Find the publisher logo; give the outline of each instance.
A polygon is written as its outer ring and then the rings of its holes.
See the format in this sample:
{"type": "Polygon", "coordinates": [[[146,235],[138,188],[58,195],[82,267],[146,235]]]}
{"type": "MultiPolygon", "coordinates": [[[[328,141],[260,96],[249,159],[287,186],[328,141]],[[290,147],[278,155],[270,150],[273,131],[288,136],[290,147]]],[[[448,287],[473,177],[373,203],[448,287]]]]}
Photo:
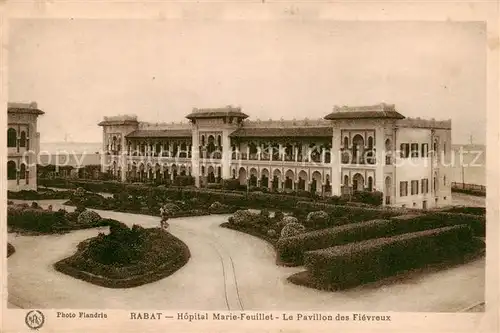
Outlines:
{"type": "Polygon", "coordinates": [[[37,310],[32,310],[27,313],[25,320],[26,325],[30,328],[34,330],[36,330],[42,327],[44,323],[45,319],[43,314],[41,311],[37,310]]]}

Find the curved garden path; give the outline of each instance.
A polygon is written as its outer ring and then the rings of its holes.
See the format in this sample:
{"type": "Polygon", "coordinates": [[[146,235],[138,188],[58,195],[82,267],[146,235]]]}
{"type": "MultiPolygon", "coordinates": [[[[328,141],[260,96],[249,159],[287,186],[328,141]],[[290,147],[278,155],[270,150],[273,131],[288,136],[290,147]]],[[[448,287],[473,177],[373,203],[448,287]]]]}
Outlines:
{"type": "MultiPolygon", "coordinates": [[[[312,311],[316,310],[335,311],[458,311],[484,300],[484,258],[443,271],[424,275],[405,282],[375,288],[365,287],[343,292],[324,292],[291,284],[285,278],[303,268],[276,267],[274,250],[269,244],[257,238],[218,226],[227,219],[227,215],[214,215],[202,217],[178,218],[169,221],[171,233],[185,242],[190,249],[192,257],[186,265],[169,277],[153,283],[130,289],[109,289],[78,280],[54,270],[53,263],[74,253],[79,242],[95,235],[107,228],[76,231],[68,234],[30,237],[8,234],[8,240],[16,247],[16,253],[8,259],[8,277],[9,307],[36,308],[91,308],[124,309],[205,310],[296,310],[312,311]]],[[[129,225],[139,224],[145,227],[159,226],[159,217],[96,210],[101,216],[119,220],[129,225]]],[[[38,202],[43,206],[53,205],[54,209],[60,208],[64,200],[46,200],[38,202]]],[[[68,211],[74,208],[65,207],[68,211]]]]}

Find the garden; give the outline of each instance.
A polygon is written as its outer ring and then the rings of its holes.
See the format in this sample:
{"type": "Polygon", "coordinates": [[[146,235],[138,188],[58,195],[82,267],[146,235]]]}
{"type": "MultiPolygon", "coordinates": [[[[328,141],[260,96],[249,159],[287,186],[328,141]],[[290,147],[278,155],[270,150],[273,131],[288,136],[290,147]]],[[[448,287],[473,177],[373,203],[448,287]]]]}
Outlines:
{"type": "Polygon", "coordinates": [[[105,287],[112,288],[130,288],[160,280],[172,274],[186,264],[190,257],[189,249],[183,242],[166,231],[159,228],[150,228],[146,229],[138,225],[134,225],[130,228],[122,223],[115,221],[111,225],[109,234],[100,233],[95,237],[84,241],[78,244],[76,253],[72,256],[64,259],[54,264],[55,269],[72,277],[105,287]]]}
{"type": "Polygon", "coordinates": [[[46,234],[65,233],[74,230],[93,228],[105,226],[109,226],[112,221],[108,219],[103,219],[95,212],[86,209],[82,207],[78,207],[74,212],[68,212],[63,209],[53,211],[49,206],[49,209],[42,209],[35,201],[30,205],[26,203],[20,204],[9,204],[7,207],[7,220],[8,232],[12,232],[31,235],[46,234]]]}
{"type": "Polygon", "coordinates": [[[292,266],[305,266],[306,270],[288,277],[293,283],[319,289],[334,290],[349,288],[395,276],[412,270],[436,267],[445,267],[466,262],[483,254],[485,249],[484,239],[486,228],[485,210],[467,207],[455,207],[436,211],[401,214],[401,212],[337,206],[333,207],[322,205],[326,210],[309,211],[306,215],[304,207],[297,207],[293,216],[278,211],[273,214],[264,209],[259,213],[246,210],[239,210],[220,226],[243,232],[264,239],[275,247],[277,265],[292,266]]]}

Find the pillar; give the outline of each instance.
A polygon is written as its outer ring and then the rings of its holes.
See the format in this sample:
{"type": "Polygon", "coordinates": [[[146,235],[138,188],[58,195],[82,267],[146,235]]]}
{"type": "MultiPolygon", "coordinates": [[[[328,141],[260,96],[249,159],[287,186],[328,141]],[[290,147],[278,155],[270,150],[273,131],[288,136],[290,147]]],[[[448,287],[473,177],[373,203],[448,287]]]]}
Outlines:
{"type": "MultiPolygon", "coordinates": [[[[382,123],[377,125],[375,132],[375,147],[376,151],[375,158],[376,158],[375,165],[375,175],[374,186],[377,191],[385,192],[384,179],[384,167],[385,163],[384,152],[384,142],[385,124],[382,123]]],[[[385,197],[386,193],[384,193],[384,203],[385,201],[385,197]]]]}
{"type": "Polygon", "coordinates": [[[201,188],[200,179],[200,167],[199,160],[200,162],[199,131],[197,126],[194,122],[193,127],[192,134],[191,157],[191,173],[195,180],[195,186],[199,188],[200,186],[201,188]]]}
{"type": "Polygon", "coordinates": [[[341,130],[337,124],[333,124],[332,139],[331,161],[332,169],[330,182],[331,188],[332,196],[341,196],[341,186],[342,182],[341,177],[341,145],[340,147],[341,141],[341,130]]]}
{"type": "Polygon", "coordinates": [[[222,149],[221,172],[221,178],[224,179],[228,179],[232,178],[230,165],[231,167],[231,159],[232,155],[230,139],[229,135],[231,130],[227,129],[223,129],[222,134],[222,149]]]}

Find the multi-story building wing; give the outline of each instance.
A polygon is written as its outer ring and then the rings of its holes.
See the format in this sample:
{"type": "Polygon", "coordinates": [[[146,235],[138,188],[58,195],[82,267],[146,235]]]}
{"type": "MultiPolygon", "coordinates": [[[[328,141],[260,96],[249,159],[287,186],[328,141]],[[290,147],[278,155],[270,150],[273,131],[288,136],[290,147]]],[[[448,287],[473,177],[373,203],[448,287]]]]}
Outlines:
{"type": "Polygon", "coordinates": [[[238,179],[241,185],[265,187],[275,191],[310,191],[325,196],[350,194],[356,191],[379,191],[383,193],[385,205],[427,208],[451,204],[450,170],[451,120],[443,121],[404,118],[392,105],[383,103],[375,106],[347,107],[334,107],[333,112],[319,120],[309,120],[249,121],[240,108],[231,107],[206,109],[195,109],[186,116],[190,124],[156,124],[140,123],[135,116],[106,117],[99,125],[103,126],[103,148],[106,154],[103,163],[103,171],[111,172],[123,181],[151,181],[162,182],[173,179],[179,175],[190,175],[194,177],[196,186],[204,186],[226,179],[238,179]]]}
{"type": "Polygon", "coordinates": [[[7,149],[7,168],[8,190],[14,191],[25,190],[37,190],[37,173],[36,169],[37,161],[40,149],[40,133],[37,132],[37,117],[45,113],[39,109],[34,101],[33,103],[8,103],[7,149]]]}

